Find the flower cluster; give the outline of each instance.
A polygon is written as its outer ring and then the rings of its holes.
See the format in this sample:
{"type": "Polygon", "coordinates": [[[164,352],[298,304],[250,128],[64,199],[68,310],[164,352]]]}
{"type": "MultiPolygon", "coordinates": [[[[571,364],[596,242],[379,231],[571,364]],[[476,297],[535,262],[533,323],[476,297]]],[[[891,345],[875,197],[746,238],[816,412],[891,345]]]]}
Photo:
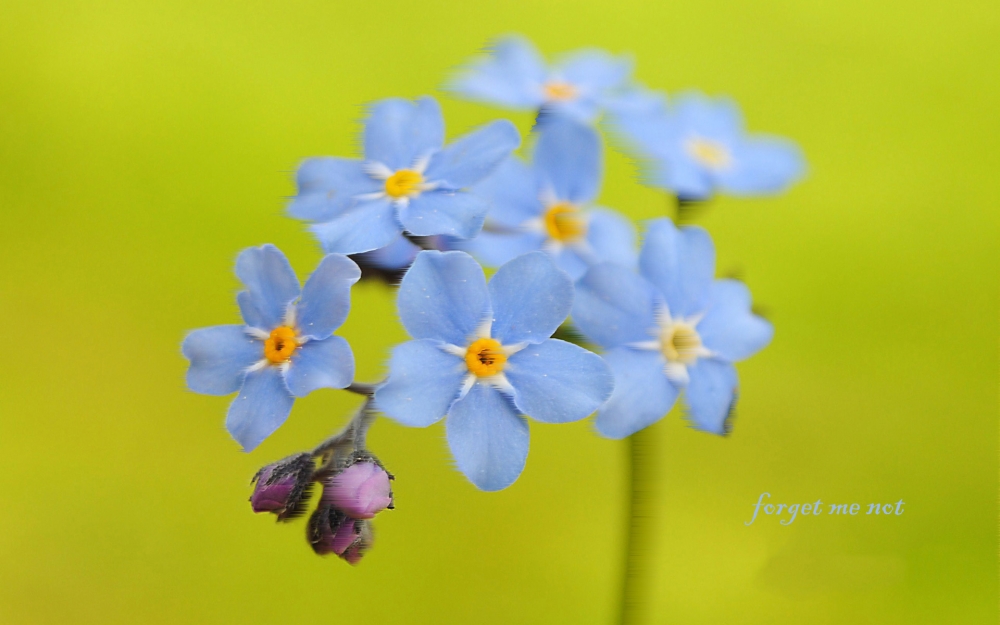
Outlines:
{"type": "Polygon", "coordinates": [[[631,60],[590,49],[571,54],[551,65],[522,37],[500,39],[448,83],[449,91],[464,98],[537,113],[528,155],[514,155],[522,140],[513,123],[500,119],[446,144],[441,108],[433,98],[383,100],[371,106],[363,128],[363,158],[317,157],[302,162],[288,214],[306,222],[326,254],[302,287],[284,254],[270,244],[247,249],[236,258],[236,274],[246,288],[236,296],[244,323],[193,330],[183,341],[190,390],[212,395],[238,394],[229,407],[225,427],[246,452],[255,449],[287,419],[295,399],[321,388],[343,389],[365,397],[361,408],[342,431],[313,449],[265,466],[255,475],[251,507],[284,521],[306,514],[315,486],[323,492],[309,518],[307,540],[317,555],[334,554],[355,565],[372,545],[374,515],[394,506],[389,473],[366,446],[366,433],[379,413],[410,427],[427,427],[444,418],[447,442],[458,469],[480,490],[508,488],[523,473],[529,446],[529,420],[565,424],[596,414],[596,431],[608,438],[625,438],[663,418],[682,397],[687,417],[696,430],[726,434],[739,391],[735,364],[762,349],[772,339],[772,325],[752,311],[750,293],[740,281],[715,278],[715,249],[708,231],[662,218],[647,222],[640,250],[635,226],[619,212],[597,204],[603,176],[602,121],[625,150],[644,166],[646,184],[666,190],[680,204],[708,201],[714,194],[763,195],[785,190],[805,169],[798,148],[784,139],[747,136],[733,101],[688,94],[670,100],[634,81],[631,60]],[[373,385],[354,380],[354,357],[347,340],[334,334],[349,314],[351,286],[372,276],[385,280],[394,290],[400,320],[412,339],[392,349],[386,377],[373,385]]]}

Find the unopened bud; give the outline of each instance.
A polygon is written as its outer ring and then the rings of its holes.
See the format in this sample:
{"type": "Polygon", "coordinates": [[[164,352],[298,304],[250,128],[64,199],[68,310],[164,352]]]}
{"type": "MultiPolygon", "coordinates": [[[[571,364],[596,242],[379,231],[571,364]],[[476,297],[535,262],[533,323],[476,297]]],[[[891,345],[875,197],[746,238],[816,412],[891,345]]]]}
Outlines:
{"type": "Polygon", "coordinates": [[[391,475],[372,458],[356,461],[324,481],[323,502],[336,508],[355,519],[371,519],[379,512],[392,506],[393,501],[390,483],[391,475]]]}
{"type": "Polygon", "coordinates": [[[335,554],[355,565],[371,545],[373,536],[370,521],[354,519],[331,507],[323,506],[316,510],[310,518],[307,530],[307,536],[311,546],[318,555],[335,554]]]}
{"type": "Polygon", "coordinates": [[[352,521],[342,513],[332,508],[325,506],[321,506],[311,515],[307,528],[307,538],[314,551],[319,555],[325,555],[332,553],[342,553],[346,545],[341,546],[340,552],[334,551],[337,545],[337,535],[340,527],[352,521]]]}
{"type": "Polygon", "coordinates": [[[366,520],[355,521],[356,538],[345,550],[340,557],[351,564],[356,565],[361,559],[365,552],[369,550],[373,543],[373,528],[371,522],[366,520]]]}
{"type": "Polygon", "coordinates": [[[305,510],[312,488],[313,460],[309,454],[303,453],[263,467],[253,478],[255,487],[250,499],[253,512],[274,512],[280,520],[287,520],[301,515],[305,510]]]}

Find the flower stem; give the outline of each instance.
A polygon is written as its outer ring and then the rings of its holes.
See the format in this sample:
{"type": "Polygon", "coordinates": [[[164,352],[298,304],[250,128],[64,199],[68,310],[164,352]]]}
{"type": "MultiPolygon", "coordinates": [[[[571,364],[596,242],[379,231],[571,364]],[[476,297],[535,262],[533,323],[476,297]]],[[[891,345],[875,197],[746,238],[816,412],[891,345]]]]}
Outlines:
{"type": "Polygon", "coordinates": [[[648,582],[646,575],[648,571],[647,561],[652,545],[649,520],[652,512],[651,499],[651,487],[655,478],[655,448],[656,426],[643,429],[626,439],[627,447],[627,458],[625,476],[628,515],[625,530],[625,558],[622,582],[620,613],[620,625],[634,625],[642,621],[647,604],[648,582]]]}
{"type": "MultiPolygon", "coordinates": [[[[315,471],[315,475],[322,475],[337,468],[343,460],[353,452],[365,450],[367,432],[376,417],[372,393],[367,393],[367,398],[356,414],[340,432],[326,440],[313,450],[312,455],[322,461],[321,466],[315,471]]],[[[374,384],[370,387],[374,390],[374,384]]]]}
{"type": "Polygon", "coordinates": [[[707,200],[689,199],[667,193],[668,205],[668,210],[675,224],[679,226],[691,224],[704,213],[708,205],[707,200]]]}

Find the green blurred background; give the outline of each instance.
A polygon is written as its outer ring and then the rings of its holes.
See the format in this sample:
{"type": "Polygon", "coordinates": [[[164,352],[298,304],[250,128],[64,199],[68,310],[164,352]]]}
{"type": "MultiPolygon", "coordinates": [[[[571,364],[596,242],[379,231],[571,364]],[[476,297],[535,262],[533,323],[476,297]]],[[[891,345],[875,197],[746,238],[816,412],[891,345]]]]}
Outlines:
{"type": "MultiPolygon", "coordinates": [[[[233,260],[240,249],[270,241],[280,246],[303,277],[321,255],[300,224],[282,215],[296,165],[307,155],[353,155],[363,104],[382,97],[432,94],[448,73],[496,34],[521,31],[550,53],[591,45],[635,53],[640,80],[669,92],[693,87],[738,98],[752,128],[798,140],[811,162],[809,179],[774,201],[720,200],[700,220],[717,239],[720,272],[740,271],[778,329],[772,346],[741,366],[742,398],[733,435],[723,440],[688,429],[676,411],[651,431],[657,482],[648,484],[654,539],[647,560],[648,623],[993,623],[997,616],[998,146],[1000,142],[1000,9],[994,0],[964,2],[648,1],[371,2],[4,1],[0,20],[0,323],[5,339],[0,418],[0,623],[284,623],[342,619],[380,623],[610,623],[616,617],[623,548],[625,443],[597,438],[590,423],[532,426],[532,449],[521,479],[503,493],[479,493],[453,468],[440,425],[417,431],[380,419],[369,444],[396,474],[397,509],[377,518],[377,545],[358,568],[314,556],[304,540],[304,522],[280,526],[248,509],[249,479],[259,465],[311,445],[345,422],[359,398],[327,389],[298,402],[288,424],[252,454],[242,454],[221,425],[229,400],[186,392],[179,343],[187,329],[237,321],[233,260]],[[777,502],[907,502],[902,517],[800,517],[788,527],[767,516],[744,526],[764,490],[777,502]]],[[[355,290],[351,317],[342,332],[354,345],[361,380],[381,376],[390,346],[404,339],[388,289],[367,284],[355,290]]],[[[610,153],[602,202],[641,220],[665,213],[663,196],[635,184],[628,160],[610,153]]],[[[442,98],[451,136],[503,114],[527,131],[531,117],[442,98]]]]}

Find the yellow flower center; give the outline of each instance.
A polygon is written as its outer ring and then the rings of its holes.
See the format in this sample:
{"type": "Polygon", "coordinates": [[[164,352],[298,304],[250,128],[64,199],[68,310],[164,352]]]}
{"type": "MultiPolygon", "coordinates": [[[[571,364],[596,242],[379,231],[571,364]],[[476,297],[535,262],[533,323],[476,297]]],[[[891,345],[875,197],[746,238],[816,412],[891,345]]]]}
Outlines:
{"type": "Polygon", "coordinates": [[[550,238],[562,242],[570,242],[578,240],[584,237],[587,231],[587,219],[582,215],[577,207],[569,203],[562,202],[551,206],[544,215],[545,228],[550,238]]]}
{"type": "Polygon", "coordinates": [[[281,326],[274,329],[264,343],[264,354],[268,361],[274,364],[278,364],[286,362],[291,356],[299,344],[296,339],[296,334],[295,330],[287,326],[281,326]]]}
{"type": "Polygon", "coordinates": [[[483,338],[475,341],[468,347],[465,359],[468,369],[477,376],[484,377],[496,375],[502,371],[506,362],[507,358],[503,351],[500,342],[491,338],[483,338]]]}
{"type": "Polygon", "coordinates": [[[661,348],[662,352],[669,362],[684,364],[689,364],[695,361],[702,344],[699,334],[692,326],[684,323],[677,323],[664,328],[661,333],[661,348]]]}
{"type": "Polygon", "coordinates": [[[385,181],[385,192],[393,198],[399,198],[409,196],[419,191],[419,187],[423,182],[423,177],[418,171],[403,169],[395,172],[385,181]]]}
{"type": "Polygon", "coordinates": [[[544,88],[546,99],[550,101],[564,101],[572,99],[577,96],[577,89],[571,84],[561,81],[555,80],[547,83],[544,88]]]}
{"type": "Polygon", "coordinates": [[[688,153],[696,160],[708,167],[715,169],[720,169],[728,166],[731,162],[731,156],[726,147],[719,143],[711,140],[696,137],[686,140],[685,147],[688,153]]]}

